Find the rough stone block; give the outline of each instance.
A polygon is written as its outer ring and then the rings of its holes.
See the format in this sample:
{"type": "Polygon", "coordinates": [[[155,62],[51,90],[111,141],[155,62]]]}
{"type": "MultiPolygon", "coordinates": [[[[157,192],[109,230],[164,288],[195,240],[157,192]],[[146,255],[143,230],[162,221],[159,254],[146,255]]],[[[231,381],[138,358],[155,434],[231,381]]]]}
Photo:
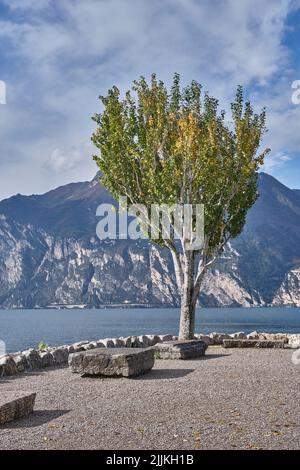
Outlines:
{"type": "Polygon", "coordinates": [[[112,349],[100,348],[89,351],[76,353],[69,355],[69,365],[72,372],[81,374],[82,376],[87,375],[112,376],[119,376],[128,377],[140,375],[149,370],[153,367],[155,359],[153,349],[141,349],[143,348],[129,349],[128,348],[112,349]]]}
{"type": "Polygon", "coordinates": [[[178,340],[179,341],[172,341],[160,343],[153,347],[156,353],[156,357],[159,359],[189,359],[196,358],[200,357],[204,355],[207,348],[207,344],[203,341],[195,340],[182,341],[178,340]]]}
{"type": "Polygon", "coordinates": [[[24,417],[28,416],[33,410],[35,400],[36,396],[36,393],[20,392],[1,392],[0,399],[0,426],[8,422],[24,417]]]}
{"type": "Polygon", "coordinates": [[[240,339],[242,340],[234,339],[225,339],[223,342],[223,347],[226,348],[280,348],[284,348],[285,344],[285,341],[271,341],[265,340],[245,339],[247,340],[240,339]]]}

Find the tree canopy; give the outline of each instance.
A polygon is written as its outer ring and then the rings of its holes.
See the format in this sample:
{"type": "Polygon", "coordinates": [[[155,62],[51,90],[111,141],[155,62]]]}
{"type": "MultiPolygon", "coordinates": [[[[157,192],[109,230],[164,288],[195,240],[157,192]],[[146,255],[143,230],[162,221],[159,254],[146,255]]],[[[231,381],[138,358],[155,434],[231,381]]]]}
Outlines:
{"type": "Polygon", "coordinates": [[[201,85],[195,81],[181,90],[179,74],[175,74],[170,92],[164,84],[153,74],[149,85],[143,76],[133,84],[132,91],[128,91],[123,100],[117,87],[110,89],[107,96],[99,96],[105,109],[94,117],[98,127],[91,139],[101,152],[94,158],[102,173],[101,181],[115,197],[127,196],[131,203],[141,203],[149,207],[153,204],[204,204],[205,216],[205,232],[209,237],[209,248],[211,252],[225,243],[229,238],[238,236],[243,228],[247,211],[257,199],[257,171],[269,150],[268,149],[257,155],[265,129],[265,109],[259,114],[255,114],[249,102],[244,103],[242,86],[237,88],[235,100],[231,106],[231,122],[227,123],[225,111],[219,111],[218,100],[203,92],[201,85]]]}

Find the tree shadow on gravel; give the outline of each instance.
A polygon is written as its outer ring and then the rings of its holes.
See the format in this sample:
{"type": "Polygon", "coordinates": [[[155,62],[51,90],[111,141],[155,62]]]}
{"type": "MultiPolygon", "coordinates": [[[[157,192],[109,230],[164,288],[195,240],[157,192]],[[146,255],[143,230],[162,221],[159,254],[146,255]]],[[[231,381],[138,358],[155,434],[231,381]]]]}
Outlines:
{"type": "Polygon", "coordinates": [[[72,410],[38,410],[35,411],[27,417],[22,418],[13,422],[7,423],[1,426],[0,431],[3,429],[31,428],[37,427],[47,423],[66,414],[72,410]]]}
{"type": "Polygon", "coordinates": [[[131,380],[153,380],[168,379],[172,379],[184,377],[189,374],[195,371],[193,370],[195,369],[154,369],[139,377],[132,377],[131,380]]]}
{"type": "Polygon", "coordinates": [[[209,354],[199,357],[200,358],[189,359],[187,360],[194,361],[201,361],[205,360],[214,359],[225,357],[227,357],[231,355],[232,354],[225,354],[219,353],[221,354],[209,354]]]}
{"type": "Polygon", "coordinates": [[[2,378],[0,378],[0,384],[9,382],[21,379],[25,379],[29,377],[41,376],[42,375],[46,374],[47,372],[60,370],[68,367],[64,365],[61,366],[49,367],[41,369],[32,370],[28,370],[24,372],[19,373],[15,375],[5,376],[2,378]]]}

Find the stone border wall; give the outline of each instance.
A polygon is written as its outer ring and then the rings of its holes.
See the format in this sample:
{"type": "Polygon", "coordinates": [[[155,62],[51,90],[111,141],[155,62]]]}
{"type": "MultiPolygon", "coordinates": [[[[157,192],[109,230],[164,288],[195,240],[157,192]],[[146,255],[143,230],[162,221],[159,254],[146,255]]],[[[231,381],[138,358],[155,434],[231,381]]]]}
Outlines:
{"type": "MultiPolygon", "coordinates": [[[[94,341],[84,341],[40,351],[36,349],[30,349],[20,352],[10,354],[0,357],[0,377],[11,376],[19,374],[28,371],[38,370],[50,367],[60,366],[68,363],[69,354],[82,351],[98,348],[120,348],[124,347],[131,348],[147,348],[159,343],[178,339],[178,336],[166,335],[143,335],[141,336],[130,336],[126,337],[101,339],[94,341]]],[[[273,341],[280,340],[285,342],[287,348],[300,348],[300,334],[289,334],[279,333],[275,334],[254,332],[247,334],[240,332],[229,334],[213,332],[207,335],[201,334],[195,334],[195,338],[203,341],[208,345],[222,345],[224,339],[256,339],[273,341]]]]}

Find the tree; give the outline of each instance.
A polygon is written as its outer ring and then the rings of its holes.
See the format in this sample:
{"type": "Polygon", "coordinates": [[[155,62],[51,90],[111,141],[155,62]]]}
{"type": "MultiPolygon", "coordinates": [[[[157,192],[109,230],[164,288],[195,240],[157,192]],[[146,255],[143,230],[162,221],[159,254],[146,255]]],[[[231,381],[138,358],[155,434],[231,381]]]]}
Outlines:
{"type": "Polygon", "coordinates": [[[181,302],[181,312],[179,338],[184,339],[194,338],[195,310],[202,282],[207,269],[215,262],[229,240],[240,234],[244,226],[247,212],[257,199],[257,172],[269,150],[259,151],[262,138],[265,132],[265,108],[259,114],[255,114],[249,102],[244,103],[242,87],[238,86],[235,99],[231,106],[232,121],[227,123],[224,111],[219,112],[218,101],[207,93],[202,94],[201,86],[195,81],[185,88],[181,88],[179,74],[174,75],[173,84],[170,90],[153,74],[149,85],[143,76],[133,83],[132,91],[128,91],[122,100],[117,86],[110,89],[107,96],[100,96],[104,109],[93,117],[98,126],[91,139],[100,151],[100,155],[93,157],[101,171],[101,181],[111,192],[114,197],[126,196],[132,204],[143,204],[149,207],[153,204],[204,204],[204,242],[198,250],[187,249],[187,241],[184,234],[179,242],[173,238],[166,240],[161,236],[154,241],[171,250],[181,302]]]}

